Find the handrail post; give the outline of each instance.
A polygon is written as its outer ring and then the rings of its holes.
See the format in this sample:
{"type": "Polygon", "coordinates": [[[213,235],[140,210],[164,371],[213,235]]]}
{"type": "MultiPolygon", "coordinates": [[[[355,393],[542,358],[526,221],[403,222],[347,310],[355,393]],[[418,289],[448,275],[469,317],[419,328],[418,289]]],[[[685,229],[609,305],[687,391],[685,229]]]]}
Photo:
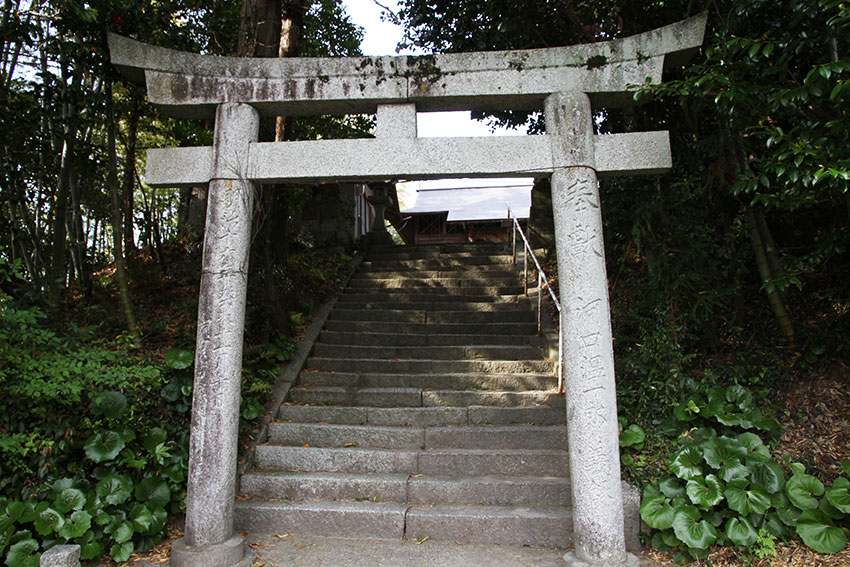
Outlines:
{"type": "Polygon", "coordinates": [[[561,325],[559,325],[558,334],[558,370],[557,374],[558,378],[558,394],[565,393],[564,375],[563,366],[564,343],[563,336],[563,329],[561,325]]]}
{"type": "Polygon", "coordinates": [[[528,298],[528,252],[524,248],[524,253],[523,257],[524,263],[524,280],[523,278],[524,286],[524,295],[528,298]]]}
{"type": "Polygon", "coordinates": [[[516,264],[516,221],[513,215],[513,213],[509,208],[509,217],[512,222],[512,260],[514,267],[516,264]]]}
{"type": "Polygon", "coordinates": [[[538,301],[538,326],[537,335],[542,337],[542,282],[543,276],[538,270],[538,278],[537,287],[538,291],[537,295],[538,301]]]}

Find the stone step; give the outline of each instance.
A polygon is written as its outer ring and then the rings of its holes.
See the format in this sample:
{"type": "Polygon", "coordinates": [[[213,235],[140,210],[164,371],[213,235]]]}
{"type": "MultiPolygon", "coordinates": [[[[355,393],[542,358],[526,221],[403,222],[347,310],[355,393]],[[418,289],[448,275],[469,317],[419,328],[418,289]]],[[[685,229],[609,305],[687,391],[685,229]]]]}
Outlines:
{"type": "Polygon", "coordinates": [[[440,346],[391,347],[387,346],[353,346],[333,344],[314,343],[313,355],[317,357],[361,359],[374,359],[383,358],[403,360],[423,359],[436,360],[526,360],[542,358],[541,348],[529,345],[519,346],[510,345],[440,346]]]}
{"type": "Polygon", "coordinates": [[[460,278],[437,278],[429,279],[407,278],[393,278],[373,280],[357,279],[353,278],[349,283],[348,289],[354,290],[375,289],[403,289],[408,290],[437,289],[441,290],[459,288],[466,293],[485,294],[490,292],[480,290],[493,290],[492,293],[501,294],[518,294],[523,293],[522,285],[513,278],[509,281],[503,278],[494,280],[488,279],[460,278]]]}
{"type": "Polygon", "coordinates": [[[534,335],[494,335],[472,334],[444,335],[379,333],[357,332],[342,332],[324,330],[320,335],[319,340],[322,344],[331,345],[406,347],[444,346],[511,345],[524,345],[543,346],[543,339],[534,335]]]}
{"type": "Polygon", "coordinates": [[[290,390],[291,400],[297,404],[379,407],[389,408],[396,407],[458,407],[474,405],[505,407],[524,407],[542,405],[553,407],[561,407],[563,403],[563,396],[559,396],[555,391],[522,391],[432,390],[413,388],[366,388],[312,387],[297,387],[290,390]]]}
{"type": "Polygon", "coordinates": [[[426,290],[421,292],[399,289],[394,290],[384,290],[376,292],[348,290],[340,296],[337,303],[341,306],[345,304],[370,302],[377,303],[387,302],[402,303],[430,303],[435,302],[448,303],[528,303],[530,299],[522,295],[511,294],[501,295],[490,294],[476,295],[461,293],[453,293],[459,290],[426,290]]]}
{"type": "Polygon", "coordinates": [[[353,425],[279,422],[270,424],[269,435],[270,442],[281,445],[321,447],[354,447],[384,449],[556,449],[566,447],[566,426],[530,426],[450,427],[395,427],[368,425],[353,425]]]}
{"type": "Polygon", "coordinates": [[[433,273],[443,273],[450,274],[467,273],[476,277],[486,277],[490,274],[511,274],[516,277],[523,273],[522,263],[515,265],[511,263],[478,263],[472,264],[460,261],[447,264],[442,264],[437,261],[413,264],[401,262],[397,263],[388,263],[377,265],[364,262],[360,266],[358,274],[389,274],[394,273],[400,276],[408,276],[416,274],[430,274],[426,277],[438,277],[433,273]]]}
{"type": "Polygon", "coordinates": [[[511,264],[508,268],[498,268],[488,267],[484,269],[459,266],[455,269],[443,269],[439,270],[427,269],[416,269],[396,270],[382,269],[366,270],[362,269],[352,276],[351,281],[374,281],[399,279],[408,280],[471,279],[481,282],[506,279],[521,281],[522,273],[515,270],[511,264]]]}
{"type": "Polygon", "coordinates": [[[371,261],[383,261],[403,259],[428,259],[445,257],[460,258],[487,256],[505,256],[510,257],[509,246],[496,246],[449,247],[439,246],[407,246],[384,250],[371,250],[366,260],[371,261]]]}
{"type": "Polygon", "coordinates": [[[256,466],[259,471],[339,472],[363,474],[418,474],[442,476],[480,476],[493,475],[548,476],[568,476],[568,456],[566,450],[544,449],[445,449],[433,450],[306,447],[265,444],[257,447],[256,466]]]}
{"type": "Polygon", "coordinates": [[[454,311],[423,311],[401,310],[348,309],[340,307],[332,310],[328,320],[343,321],[363,321],[404,322],[421,324],[464,323],[500,323],[536,322],[537,318],[535,312],[528,310],[496,311],[486,312],[454,311]]]}
{"type": "Polygon", "coordinates": [[[504,476],[457,477],[401,474],[365,474],[310,472],[251,472],[243,475],[241,482],[241,495],[256,499],[296,501],[301,500],[388,502],[416,504],[435,504],[506,506],[570,506],[570,480],[560,477],[504,476]]]}
{"type": "Polygon", "coordinates": [[[482,390],[510,391],[541,390],[553,389],[558,381],[550,374],[466,374],[462,373],[426,374],[387,374],[328,372],[303,372],[300,376],[300,387],[391,388],[397,388],[482,390]]]}
{"type": "Polygon", "coordinates": [[[462,505],[511,506],[571,506],[570,482],[568,478],[549,476],[544,477],[526,476],[502,476],[492,475],[463,477],[419,475],[409,478],[407,492],[407,502],[413,504],[432,504],[437,503],[462,505]]]}
{"type": "Polygon", "coordinates": [[[572,544],[571,514],[568,509],[561,507],[538,508],[534,507],[455,506],[413,506],[407,511],[405,535],[409,539],[420,539],[424,537],[440,540],[538,547],[551,547],[566,548],[572,544]]]}
{"type": "Polygon", "coordinates": [[[422,539],[426,537],[437,540],[539,547],[567,548],[572,542],[570,513],[568,509],[555,507],[437,506],[409,506],[402,504],[375,502],[272,502],[252,500],[236,501],[234,512],[234,530],[258,533],[286,533],[325,537],[400,539],[422,539]]]}
{"type": "Polygon", "coordinates": [[[554,372],[554,363],[550,361],[538,360],[443,360],[413,359],[403,360],[383,359],[332,358],[312,357],[308,359],[307,368],[322,371],[345,372],[404,373],[459,373],[463,372],[472,373],[526,373],[545,374],[554,372]]]}
{"type": "Polygon", "coordinates": [[[273,502],[257,500],[240,500],[235,503],[234,514],[234,526],[236,532],[245,531],[256,533],[292,533],[331,537],[402,539],[404,535],[405,517],[408,506],[404,504],[373,502],[273,502]]]}
{"type": "Polygon", "coordinates": [[[433,312],[449,312],[453,311],[472,312],[496,312],[529,311],[533,309],[528,298],[521,297],[522,301],[512,302],[469,302],[453,301],[441,302],[429,301],[425,302],[405,301],[390,301],[386,300],[370,302],[344,302],[339,304],[335,310],[391,310],[433,312]]]}
{"type": "Polygon", "coordinates": [[[443,335],[472,334],[514,335],[532,335],[537,333],[537,323],[510,323],[488,324],[456,323],[432,323],[426,324],[371,321],[343,321],[330,319],[326,322],[325,329],[329,331],[338,332],[373,333],[414,334],[443,335]]]}
{"type": "Polygon", "coordinates": [[[378,258],[368,259],[361,263],[361,270],[368,271],[383,269],[442,269],[460,267],[501,267],[520,268],[522,264],[521,256],[518,256],[517,265],[513,264],[512,256],[508,254],[479,254],[456,257],[450,255],[436,256],[425,258],[404,258],[398,257],[382,259],[378,258]]]}
{"type": "Polygon", "coordinates": [[[384,502],[407,503],[409,474],[365,474],[314,472],[249,472],[242,476],[240,486],[241,494],[250,498],[272,500],[314,500],[384,502]]]}
{"type": "Polygon", "coordinates": [[[389,408],[345,406],[282,405],[278,413],[278,419],[284,421],[364,425],[367,424],[385,426],[453,426],[476,425],[482,426],[519,424],[540,425],[563,425],[567,421],[562,397],[560,406],[502,407],[481,406],[459,407],[395,407],[389,408]]]}
{"type": "MultiPolygon", "coordinates": [[[[377,297],[382,297],[389,300],[399,296],[407,296],[412,295],[425,296],[438,297],[437,301],[449,301],[445,296],[456,295],[468,296],[463,299],[468,301],[467,297],[473,296],[477,298],[489,296],[520,296],[525,293],[522,285],[481,285],[480,283],[476,286],[468,286],[464,287],[456,286],[442,287],[421,285],[413,287],[390,287],[375,285],[362,285],[346,288],[343,295],[354,294],[373,294],[377,297]]],[[[530,291],[533,286],[529,286],[530,291]]]]}

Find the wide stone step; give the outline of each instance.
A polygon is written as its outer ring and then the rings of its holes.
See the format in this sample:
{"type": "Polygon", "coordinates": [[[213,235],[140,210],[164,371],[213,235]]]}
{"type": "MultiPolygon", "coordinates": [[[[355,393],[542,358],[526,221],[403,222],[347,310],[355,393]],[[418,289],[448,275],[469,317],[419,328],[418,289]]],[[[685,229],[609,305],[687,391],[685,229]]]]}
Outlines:
{"type": "Polygon", "coordinates": [[[448,303],[528,303],[529,299],[522,295],[511,294],[501,295],[489,294],[475,295],[454,292],[459,290],[435,290],[419,292],[412,290],[395,289],[397,290],[383,290],[379,292],[370,292],[366,290],[348,290],[340,296],[337,303],[341,306],[344,304],[369,302],[374,303],[390,302],[399,303],[431,303],[435,302],[448,303]]]}
{"type": "Polygon", "coordinates": [[[271,500],[316,500],[384,502],[403,503],[407,501],[409,474],[362,474],[315,472],[250,472],[242,476],[240,486],[241,494],[251,498],[271,500]]]}
{"type": "Polygon", "coordinates": [[[385,297],[384,300],[371,302],[345,302],[338,305],[337,310],[392,310],[438,312],[458,311],[477,312],[531,311],[532,307],[528,298],[520,298],[524,301],[510,302],[494,302],[490,301],[472,302],[451,301],[443,302],[428,301],[424,302],[402,301],[387,301],[385,297]]]}
{"type": "Polygon", "coordinates": [[[235,532],[246,531],[257,533],[292,533],[316,536],[358,538],[400,539],[404,536],[405,522],[405,514],[408,508],[406,504],[371,502],[272,502],[257,500],[244,500],[235,502],[234,515],[235,532]]]}
{"type": "Polygon", "coordinates": [[[441,540],[539,547],[553,547],[564,548],[572,545],[571,516],[569,509],[561,507],[540,508],[536,507],[452,506],[413,506],[407,511],[405,535],[409,539],[429,538],[441,540]]]}
{"type": "Polygon", "coordinates": [[[570,482],[568,478],[559,477],[511,476],[498,476],[494,475],[462,477],[421,475],[411,477],[408,482],[407,502],[414,504],[429,504],[438,503],[462,505],[511,506],[571,506],[570,482]]]}
{"type": "Polygon", "coordinates": [[[241,495],[256,499],[296,501],[300,500],[388,502],[419,504],[440,504],[505,506],[570,506],[570,480],[561,477],[503,476],[456,477],[400,474],[365,474],[310,472],[250,472],[241,478],[241,495]]]}
{"type": "Polygon", "coordinates": [[[420,474],[442,476],[480,476],[493,475],[548,476],[568,476],[568,454],[565,450],[545,449],[444,449],[434,450],[347,448],[332,448],[274,445],[267,444],[256,447],[256,467],[261,471],[341,472],[363,474],[420,474]]]}
{"type": "Polygon", "coordinates": [[[320,405],[358,406],[391,408],[395,407],[460,407],[474,405],[508,407],[546,405],[552,407],[559,407],[563,405],[563,396],[559,396],[555,391],[493,391],[461,390],[430,390],[414,388],[364,388],[312,387],[297,387],[290,390],[291,400],[295,403],[320,405]]]}
{"type": "Polygon", "coordinates": [[[473,296],[477,298],[484,296],[519,296],[525,293],[522,285],[483,285],[462,287],[458,286],[425,286],[421,281],[419,286],[411,287],[383,287],[379,285],[370,286],[365,284],[347,288],[344,294],[377,294],[391,301],[393,297],[410,295],[431,296],[430,300],[443,301],[451,300],[445,296],[454,295],[468,296],[463,300],[470,300],[467,298],[473,296]],[[436,296],[440,299],[432,299],[436,296]]]}
{"type": "Polygon", "coordinates": [[[393,250],[379,251],[371,251],[367,261],[376,262],[383,262],[405,260],[416,260],[442,258],[465,259],[485,256],[492,257],[504,256],[511,259],[508,247],[499,246],[489,247],[454,248],[440,248],[427,246],[422,248],[404,247],[399,247],[393,250]]]}
{"type": "Polygon", "coordinates": [[[522,264],[516,265],[501,262],[497,263],[472,263],[460,261],[446,264],[439,261],[432,262],[408,263],[386,263],[382,265],[377,265],[364,262],[360,267],[358,274],[396,274],[400,276],[409,276],[415,274],[430,274],[426,277],[438,277],[433,273],[443,273],[450,274],[467,273],[476,277],[486,277],[490,274],[513,274],[515,277],[523,273],[522,264]]]}
{"type": "Polygon", "coordinates": [[[477,294],[481,293],[485,294],[490,290],[498,294],[518,294],[523,293],[523,287],[512,279],[508,281],[504,278],[495,280],[487,279],[463,278],[435,278],[431,279],[404,278],[370,280],[360,279],[351,279],[348,289],[356,290],[371,289],[413,289],[419,291],[425,289],[437,289],[441,290],[459,288],[465,292],[477,294]]]}
{"type": "Polygon", "coordinates": [[[522,265],[522,260],[520,256],[516,265],[513,264],[512,256],[505,254],[480,254],[469,256],[457,257],[446,255],[427,258],[398,258],[364,260],[361,264],[362,271],[383,270],[401,270],[414,269],[437,270],[464,267],[498,268],[519,269],[522,265]]]}
{"type": "Polygon", "coordinates": [[[509,345],[491,346],[486,345],[466,346],[426,346],[404,347],[332,345],[321,343],[315,343],[313,350],[314,356],[332,358],[371,359],[385,358],[403,360],[422,359],[423,357],[429,360],[527,360],[543,357],[540,348],[528,345],[520,346],[509,345]]]}
{"type": "Polygon", "coordinates": [[[557,379],[550,374],[469,374],[461,373],[429,374],[386,374],[331,372],[303,372],[300,376],[300,387],[307,387],[392,388],[444,389],[514,391],[535,390],[549,390],[556,386],[557,379]]]}
{"type": "Polygon", "coordinates": [[[282,405],[278,413],[278,419],[283,421],[364,425],[395,426],[453,426],[476,425],[482,426],[519,424],[538,425],[563,425],[567,421],[562,397],[560,406],[504,407],[481,406],[459,407],[394,407],[390,408],[304,405],[282,405]]]}
{"type": "Polygon", "coordinates": [[[488,324],[456,323],[431,323],[427,324],[371,321],[350,321],[328,320],[325,327],[327,331],[342,332],[348,332],[410,334],[446,335],[469,334],[518,335],[529,335],[536,334],[537,328],[537,323],[500,323],[488,324]]]}
{"type": "Polygon", "coordinates": [[[413,359],[405,360],[381,359],[331,358],[313,357],[308,360],[308,368],[322,371],[345,372],[408,373],[451,373],[458,372],[481,373],[532,373],[539,374],[552,373],[554,364],[550,361],[536,360],[443,360],[413,359]]]}
{"type": "Polygon", "coordinates": [[[309,445],[313,447],[360,447],[386,449],[545,449],[566,447],[566,428],[562,426],[536,426],[446,427],[393,427],[369,425],[353,425],[280,422],[270,424],[269,437],[271,443],[296,446],[309,445]]]}
{"type": "Polygon", "coordinates": [[[428,311],[356,309],[336,308],[331,313],[328,319],[339,321],[361,321],[404,322],[421,324],[464,323],[498,323],[537,322],[536,314],[529,310],[494,311],[490,312],[454,311],[428,311]]]}
{"type": "Polygon", "coordinates": [[[401,279],[410,280],[459,279],[473,279],[480,282],[505,279],[516,280],[521,280],[521,272],[514,270],[512,265],[500,268],[488,267],[482,268],[458,266],[453,269],[414,269],[394,270],[384,269],[366,270],[362,269],[352,276],[352,281],[372,281],[401,279]]]}
{"type": "Polygon", "coordinates": [[[434,346],[519,345],[531,344],[537,346],[542,346],[543,339],[534,335],[485,335],[481,334],[451,335],[406,334],[384,333],[349,332],[326,331],[321,332],[319,340],[322,344],[331,345],[415,347],[434,346]]]}

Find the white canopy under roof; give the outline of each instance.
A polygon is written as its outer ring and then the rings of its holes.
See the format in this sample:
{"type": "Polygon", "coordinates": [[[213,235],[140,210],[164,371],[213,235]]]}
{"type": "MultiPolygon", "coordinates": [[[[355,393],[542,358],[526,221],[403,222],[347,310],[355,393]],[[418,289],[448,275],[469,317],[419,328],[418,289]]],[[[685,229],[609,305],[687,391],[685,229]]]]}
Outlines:
{"type": "Polygon", "coordinates": [[[401,211],[401,215],[448,212],[447,222],[477,222],[508,219],[507,208],[509,204],[518,219],[528,219],[530,211],[532,183],[520,185],[477,187],[433,188],[422,188],[417,190],[415,203],[413,207],[401,211]]]}

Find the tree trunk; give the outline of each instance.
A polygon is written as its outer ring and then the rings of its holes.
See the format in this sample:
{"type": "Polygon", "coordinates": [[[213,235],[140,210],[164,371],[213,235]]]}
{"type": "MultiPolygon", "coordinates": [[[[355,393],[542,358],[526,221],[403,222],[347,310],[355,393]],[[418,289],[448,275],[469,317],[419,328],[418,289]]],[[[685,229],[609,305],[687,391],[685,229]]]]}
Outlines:
{"type": "Polygon", "coordinates": [[[83,230],[81,199],[79,177],[73,169],[72,171],[70,192],[72,207],[71,233],[73,236],[71,246],[71,252],[75,270],[77,273],[77,282],[79,291],[86,297],[90,297],[91,293],[91,285],[89,273],[89,263],[87,259],[86,251],[85,234],[83,230]]]}
{"type": "MultiPolygon", "coordinates": [[[[58,183],[55,203],[53,209],[53,239],[51,265],[49,275],[49,301],[52,306],[57,306],[61,297],[65,285],[66,275],[65,253],[66,241],[66,225],[67,203],[70,191],[72,164],[77,132],[77,111],[67,101],[63,106],[63,138],[58,183]]],[[[79,86],[79,73],[75,70],[70,89],[75,91],[79,86]]],[[[68,62],[65,58],[62,63],[62,70],[63,80],[67,82],[68,74],[68,62]]]]}
{"type": "Polygon", "coordinates": [[[111,81],[107,81],[105,87],[107,122],[107,141],[109,162],[107,183],[110,191],[113,235],[113,252],[116,271],[116,280],[119,290],[121,308],[124,314],[130,336],[135,345],[139,346],[141,338],[140,332],[136,322],[129,293],[127,276],[122,247],[123,243],[122,215],[116,151],[116,133],[112,86],[111,81]]]}
{"type": "Polygon", "coordinates": [[[779,291],[773,283],[777,275],[772,273],[767,256],[764,242],[761,235],[756,217],[752,210],[748,210],[747,215],[750,226],[751,243],[760,277],[777,321],[790,346],[795,348],[795,331],[784,301],[779,291]]]}
{"type": "Polygon", "coordinates": [[[139,116],[139,107],[135,87],[130,87],[132,90],[131,94],[130,115],[128,125],[127,143],[126,147],[122,193],[124,237],[124,251],[127,256],[135,249],[133,230],[134,222],[134,193],[136,174],[136,147],[139,116]]]}

